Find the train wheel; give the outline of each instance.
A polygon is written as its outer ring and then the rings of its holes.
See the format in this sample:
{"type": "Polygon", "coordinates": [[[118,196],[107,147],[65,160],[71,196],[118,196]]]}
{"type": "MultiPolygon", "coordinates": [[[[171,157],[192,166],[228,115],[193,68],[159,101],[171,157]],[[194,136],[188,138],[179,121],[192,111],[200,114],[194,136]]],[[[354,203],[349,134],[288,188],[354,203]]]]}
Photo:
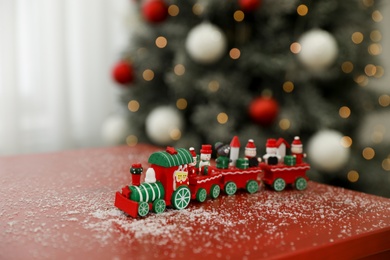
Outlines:
{"type": "Polygon", "coordinates": [[[166,204],[164,200],[162,199],[158,199],[153,202],[153,206],[152,207],[154,212],[158,214],[164,212],[166,208],[166,204]]]}
{"type": "Polygon", "coordinates": [[[281,178],[277,178],[273,183],[273,185],[272,185],[275,191],[280,191],[284,190],[284,189],[286,185],[285,181],[281,178]]]}
{"type": "Polygon", "coordinates": [[[139,216],[143,217],[147,215],[149,212],[149,206],[147,202],[139,202],[138,207],[138,212],[139,216]]]}
{"type": "Polygon", "coordinates": [[[307,182],[305,178],[301,177],[300,177],[296,179],[295,184],[295,188],[298,190],[303,190],[307,188],[307,182]]]}
{"type": "Polygon", "coordinates": [[[248,193],[252,194],[258,191],[259,187],[258,183],[254,180],[249,180],[246,185],[246,189],[248,193]]]}
{"type": "Polygon", "coordinates": [[[184,186],[181,186],[173,193],[172,198],[172,204],[174,208],[179,210],[182,209],[186,208],[189,204],[191,199],[191,195],[190,190],[188,187],[184,186]]]}
{"type": "Polygon", "coordinates": [[[220,189],[219,185],[214,184],[214,186],[213,184],[210,191],[210,195],[212,199],[216,199],[220,194],[220,189]]]}
{"type": "Polygon", "coordinates": [[[231,182],[227,182],[224,189],[227,195],[231,195],[235,194],[235,193],[237,190],[237,185],[233,182],[229,181],[231,182]]]}
{"type": "Polygon", "coordinates": [[[196,200],[200,202],[204,202],[206,200],[207,196],[207,191],[203,188],[202,188],[198,190],[196,196],[196,200]]]}

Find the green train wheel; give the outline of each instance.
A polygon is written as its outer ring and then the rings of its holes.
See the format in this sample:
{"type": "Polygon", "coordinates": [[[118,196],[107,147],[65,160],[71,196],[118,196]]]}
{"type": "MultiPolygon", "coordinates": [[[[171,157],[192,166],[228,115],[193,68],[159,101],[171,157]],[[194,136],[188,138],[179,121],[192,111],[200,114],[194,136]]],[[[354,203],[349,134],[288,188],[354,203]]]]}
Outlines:
{"type": "Polygon", "coordinates": [[[273,185],[272,185],[275,191],[280,191],[284,190],[284,189],[286,185],[285,181],[281,178],[277,178],[273,183],[273,185]]]}
{"type": "Polygon", "coordinates": [[[220,194],[220,189],[219,185],[214,184],[214,186],[213,184],[210,191],[210,195],[212,199],[216,199],[220,194]]]}
{"type": "Polygon", "coordinates": [[[231,182],[227,182],[224,189],[226,194],[228,195],[232,195],[236,193],[237,189],[237,185],[233,182],[229,181],[231,182]]]}
{"type": "Polygon", "coordinates": [[[246,189],[248,193],[252,194],[258,191],[259,187],[258,183],[254,180],[249,180],[246,185],[246,189]]]}
{"type": "Polygon", "coordinates": [[[191,199],[191,195],[190,190],[188,187],[184,186],[181,186],[173,193],[172,198],[172,204],[174,208],[180,210],[186,208],[189,204],[191,199]]]}
{"type": "Polygon", "coordinates": [[[307,182],[305,178],[301,177],[300,177],[296,179],[295,184],[295,188],[298,190],[303,190],[307,188],[307,182]]]}
{"type": "Polygon", "coordinates": [[[149,212],[149,206],[147,202],[139,202],[138,207],[138,212],[139,216],[143,217],[147,215],[149,212]]]}
{"type": "Polygon", "coordinates": [[[202,188],[198,190],[196,194],[196,200],[200,202],[204,202],[206,200],[207,196],[207,191],[203,188],[202,188]]]}
{"type": "Polygon", "coordinates": [[[154,212],[158,214],[164,212],[166,208],[166,204],[164,200],[162,199],[158,199],[153,202],[153,206],[152,207],[154,212]]]}

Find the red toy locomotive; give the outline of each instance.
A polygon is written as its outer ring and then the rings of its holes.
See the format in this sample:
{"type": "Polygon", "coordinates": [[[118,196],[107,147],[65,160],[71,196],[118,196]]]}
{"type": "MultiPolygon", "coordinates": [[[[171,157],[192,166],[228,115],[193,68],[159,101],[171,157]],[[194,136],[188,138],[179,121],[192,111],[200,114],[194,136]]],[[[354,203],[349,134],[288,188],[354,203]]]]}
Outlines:
{"type": "Polygon", "coordinates": [[[137,163],[132,165],[130,171],[132,178],[132,185],[123,187],[121,192],[116,192],[115,203],[116,207],[133,217],[146,216],[150,210],[156,213],[163,213],[168,206],[181,210],[187,207],[192,199],[203,203],[208,197],[215,199],[219,196],[222,190],[228,195],[234,195],[238,189],[244,189],[251,194],[257,192],[261,182],[271,187],[277,191],[282,191],[287,185],[292,184],[299,190],[304,190],[307,186],[307,179],[306,172],[311,166],[303,161],[305,155],[299,137],[295,137],[291,145],[281,138],[267,140],[266,153],[262,159],[256,156],[256,148],[252,139],[249,140],[245,148],[245,158],[239,158],[240,143],[236,135],[229,146],[218,145],[217,159],[211,166],[211,158],[212,148],[210,144],[202,145],[199,157],[193,148],[188,149],[168,147],[165,151],[161,151],[151,154],[148,161],[150,165],[145,174],[145,180],[141,185],[140,181],[143,170],[142,164],[137,163]],[[291,155],[286,155],[286,148],[291,148],[291,155]]]}

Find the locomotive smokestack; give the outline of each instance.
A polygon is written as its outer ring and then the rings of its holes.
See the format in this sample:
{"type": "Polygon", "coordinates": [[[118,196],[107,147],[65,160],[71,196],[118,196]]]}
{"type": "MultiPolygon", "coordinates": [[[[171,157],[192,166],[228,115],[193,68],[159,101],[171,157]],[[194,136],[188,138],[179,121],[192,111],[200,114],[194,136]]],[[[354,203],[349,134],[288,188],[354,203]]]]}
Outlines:
{"type": "Polygon", "coordinates": [[[138,186],[140,185],[141,175],[143,171],[142,165],[139,163],[135,163],[134,165],[133,163],[130,169],[130,171],[132,178],[132,185],[138,186]]]}

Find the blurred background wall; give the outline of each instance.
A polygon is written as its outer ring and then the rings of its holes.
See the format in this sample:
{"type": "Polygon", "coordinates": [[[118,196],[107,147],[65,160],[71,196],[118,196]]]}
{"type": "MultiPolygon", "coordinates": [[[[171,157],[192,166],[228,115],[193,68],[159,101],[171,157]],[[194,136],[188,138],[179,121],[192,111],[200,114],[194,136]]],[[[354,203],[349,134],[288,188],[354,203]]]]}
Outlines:
{"type": "MultiPolygon", "coordinates": [[[[69,0],[65,1],[55,0],[0,0],[0,155],[27,153],[46,152],[85,147],[92,147],[106,145],[101,135],[104,122],[109,115],[120,108],[117,100],[119,88],[113,83],[110,74],[112,66],[128,41],[129,21],[129,0],[69,0]]],[[[383,1],[381,31],[383,36],[382,43],[383,51],[381,57],[386,72],[390,66],[390,51],[388,47],[390,42],[390,7],[388,2],[383,1]]],[[[375,122],[381,122],[387,129],[385,138],[390,139],[390,115],[379,114],[369,118],[362,132],[362,138],[369,138],[368,133],[375,122]]],[[[385,76],[376,82],[373,87],[382,93],[390,93],[389,83],[390,79],[389,74],[385,72],[385,76]]]]}

